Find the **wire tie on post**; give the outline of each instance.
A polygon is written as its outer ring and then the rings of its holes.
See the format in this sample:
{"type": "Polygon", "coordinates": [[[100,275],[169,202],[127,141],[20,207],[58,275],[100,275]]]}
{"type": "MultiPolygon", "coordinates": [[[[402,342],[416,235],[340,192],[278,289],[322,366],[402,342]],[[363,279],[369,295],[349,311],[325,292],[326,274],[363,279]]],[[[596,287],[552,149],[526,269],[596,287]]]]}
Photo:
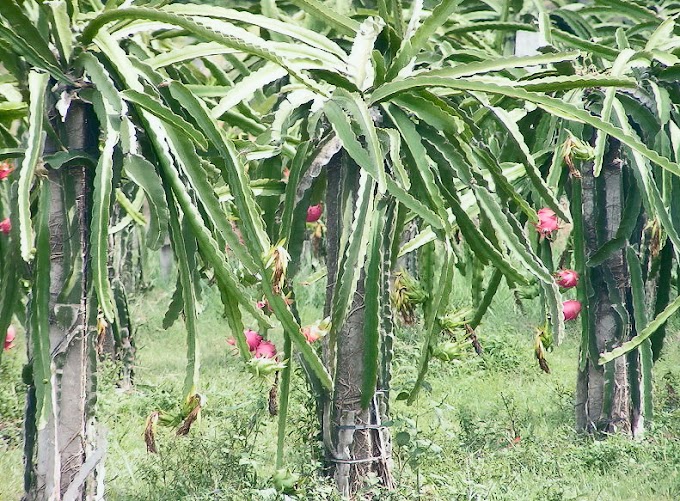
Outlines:
{"type": "Polygon", "coordinates": [[[377,456],[369,458],[361,459],[342,459],[333,457],[329,458],[331,462],[342,464],[358,464],[380,460],[386,460],[390,458],[390,456],[377,456]]]}
{"type": "Polygon", "coordinates": [[[354,430],[375,429],[383,429],[388,427],[376,424],[360,424],[358,425],[338,425],[336,429],[345,430],[354,430]]]}

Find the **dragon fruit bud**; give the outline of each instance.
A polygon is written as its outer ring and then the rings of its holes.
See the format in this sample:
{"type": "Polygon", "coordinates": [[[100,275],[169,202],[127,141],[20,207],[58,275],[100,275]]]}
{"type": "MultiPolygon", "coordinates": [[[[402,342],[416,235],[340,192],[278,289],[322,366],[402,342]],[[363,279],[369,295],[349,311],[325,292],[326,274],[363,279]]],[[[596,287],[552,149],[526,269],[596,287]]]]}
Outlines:
{"type": "Polygon", "coordinates": [[[4,233],[6,235],[10,233],[12,226],[11,222],[9,218],[5,218],[4,220],[0,221],[0,232],[4,233]]]}
{"type": "Polygon", "coordinates": [[[308,207],[306,219],[306,222],[311,223],[315,222],[319,220],[322,214],[323,210],[322,204],[320,203],[313,206],[308,207]]]}
{"type": "Polygon", "coordinates": [[[559,228],[557,216],[554,211],[548,208],[541,208],[537,213],[539,221],[535,226],[538,232],[542,235],[548,235],[555,231],[559,228]]]}
{"type": "Polygon", "coordinates": [[[564,269],[559,271],[555,274],[557,279],[557,283],[560,287],[567,288],[571,288],[577,286],[579,278],[578,272],[570,269],[564,269]]]}
{"type": "Polygon", "coordinates": [[[276,356],[277,352],[275,345],[269,341],[262,341],[255,350],[255,358],[273,358],[276,356]]]}
{"type": "Polygon", "coordinates": [[[581,303],[577,300],[568,300],[563,303],[563,308],[564,320],[567,321],[575,319],[579,314],[581,310],[581,303]]]}
{"type": "Polygon", "coordinates": [[[312,343],[318,340],[326,335],[330,331],[331,325],[330,317],[326,317],[326,318],[312,325],[304,327],[302,330],[302,332],[305,337],[308,343],[312,343]]]}
{"type": "Polygon", "coordinates": [[[304,326],[301,331],[308,343],[312,343],[316,341],[321,337],[317,335],[317,334],[315,326],[304,326]]]}
{"type": "Polygon", "coordinates": [[[15,326],[11,325],[7,328],[4,344],[4,350],[7,351],[14,347],[13,343],[16,336],[16,332],[14,327],[15,326]]]}
{"type": "Polygon", "coordinates": [[[326,331],[322,331],[319,327],[315,325],[310,325],[312,326],[307,326],[302,329],[302,332],[308,343],[313,343],[325,336],[326,331]]]}

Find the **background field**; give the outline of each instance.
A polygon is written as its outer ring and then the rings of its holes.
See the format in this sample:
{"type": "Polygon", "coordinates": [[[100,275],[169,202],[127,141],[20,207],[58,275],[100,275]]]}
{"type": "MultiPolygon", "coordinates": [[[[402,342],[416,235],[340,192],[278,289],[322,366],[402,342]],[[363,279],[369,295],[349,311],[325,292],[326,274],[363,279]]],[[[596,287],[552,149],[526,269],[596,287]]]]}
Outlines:
{"type": "MultiPolygon", "coordinates": [[[[399,330],[392,401],[395,471],[399,487],[395,494],[380,494],[380,499],[597,500],[680,500],[680,382],[680,346],[675,332],[667,342],[663,359],[655,366],[656,422],[644,440],[632,442],[617,436],[601,442],[576,434],[572,427],[578,332],[572,327],[565,342],[548,356],[552,374],[541,373],[533,357],[532,341],[536,312],[518,313],[508,291],[500,293],[478,333],[486,355],[449,363],[433,363],[425,390],[412,408],[393,399],[400,389],[411,385],[422,339],[418,327],[399,330]]],[[[111,363],[101,365],[99,409],[100,421],[108,430],[107,500],[143,500],[276,499],[270,483],[275,449],[276,422],[267,411],[269,385],[252,378],[224,340],[230,336],[215,293],[205,290],[199,322],[202,356],[202,393],[209,399],[200,426],[195,426],[188,438],[177,438],[170,429],[159,430],[160,455],[147,454],[142,436],[147,415],[155,409],[171,410],[180,399],[185,358],[183,325],[179,322],[166,332],[160,325],[173,287],[157,278],[152,287],[132,300],[137,329],[138,362],[135,388],[125,393],[115,386],[117,368],[111,363]]],[[[0,467],[0,501],[19,499],[21,490],[21,421],[24,387],[21,381],[24,341],[3,358],[0,373],[0,467]]],[[[294,445],[287,450],[289,468],[300,475],[299,499],[333,499],[332,488],[316,477],[318,448],[311,398],[306,391],[294,391],[289,429],[294,445]]],[[[311,321],[321,306],[323,283],[298,288],[298,301],[304,321],[311,321]]],[[[468,285],[460,278],[454,300],[464,305],[468,285]]],[[[304,386],[302,374],[296,373],[294,385],[304,386]]]]}

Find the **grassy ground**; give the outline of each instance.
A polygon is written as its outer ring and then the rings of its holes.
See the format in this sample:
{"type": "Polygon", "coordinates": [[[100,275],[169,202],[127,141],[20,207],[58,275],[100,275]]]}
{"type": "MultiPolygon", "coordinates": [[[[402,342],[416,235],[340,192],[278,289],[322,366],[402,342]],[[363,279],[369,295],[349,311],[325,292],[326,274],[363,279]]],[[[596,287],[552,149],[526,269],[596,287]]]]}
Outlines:
{"type": "MultiPolygon", "coordinates": [[[[680,348],[676,334],[667,346],[664,357],[655,368],[656,422],[645,439],[634,442],[619,436],[600,441],[577,435],[572,428],[577,348],[575,331],[547,358],[553,373],[543,375],[532,356],[533,317],[516,314],[508,294],[502,294],[478,334],[487,352],[484,358],[471,357],[460,363],[432,363],[424,392],[412,408],[399,401],[392,402],[395,469],[399,490],[391,495],[381,494],[377,499],[496,500],[680,500],[680,404],[674,390],[680,391],[680,348]]],[[[172,410],[180,400],[185,352],[181,321],[166,332],[160,325],[169,300],[170,289],[162,284],[134,299],[133,310],[137,323],[138,363],[135,389],[123,392],[114,385],[116,368],[108,363],[101,368],[99,409],[101,425],[108,429],[107,500],[144,500],[275,499],[269,479],[273,471],[276,422],[267,412],[269,386],[250,377],[224,341],[230,336],[216,296],[205,293],[200,324],[203,380],[201,390],[208,399],[202,421],[187,438],[176,438],[171,429],[159,429],[160,455],[148,455],[142,436],[148,414],[155,409],[172,410]]],[[[21,488],[20,419],[23,405],[20,378],[22,346],[3,357],[0,367],[0,445],[0,501],[18,499],[21,488]]],[[[332,489],[315,475],[317,450],[312,405],[301,374],[295,373],[287,465],[300,476],[300,499],[332,499],[332,489]]],[[[399,333],[395,360],[394,395],[408,388],[414,378],[420,338],[417,328],[399,333]]],[[[298,297],[303,317],[310,322],[321,301],[320,284],[300,291],[298,297]]]]}

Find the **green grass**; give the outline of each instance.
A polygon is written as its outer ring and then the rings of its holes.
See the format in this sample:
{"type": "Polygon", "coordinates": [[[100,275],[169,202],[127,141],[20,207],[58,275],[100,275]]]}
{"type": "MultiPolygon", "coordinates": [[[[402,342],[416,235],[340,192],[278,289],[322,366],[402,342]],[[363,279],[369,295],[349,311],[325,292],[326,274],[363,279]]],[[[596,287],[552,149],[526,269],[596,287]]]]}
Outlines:
{"type": "MultiPolygon", "coordinates": [[[[663,358],[655,368],[656,421],[644,440],[632,441],[620,436],[598,441],[575,434],[573,405],[577,354],[577,333],[572,326],[564,343],[547,356],[552,374],[541,373],[533,356],[532,343],[537,316],[531,310],[526,316],[516,313],[509,294],[503,291],[478,333],[487,354],[451,363],[433,361],[422,393],[411,408],[402,401],[392,401],[395,473],[400,488],[392,494],[381,493],[376,499],[488,500],[680,500],[680,397],[680,344],[675,333],[667,344],[663,358]]],[[[106,466],[108,500],[143,500],[274,499],[270,481],[275,451],[276,418],[269,416],[267,407],[270,384],[253,378],[225,341],[230,335],[216,295],[204,291],[199,327],[202,367],[201,392],[208,398],[201,422],[192,429],[189,437],[176,437],[171,429],[158,427],[159,455],[148,454],[142,437],[147,417],[154,409],[175,410],[180,403],[186,345],[181,320],[166,332],[160,325],[172,291],[161,284],[133,300],[132,311],[136,319],[138,356],[134,389],[122,392],[115,385],[116,366],[102,364],[99,405],[100,424],[109,430],[106,466]]],[[[19,499],[21,488],[20,418],[23,406],[20,378],[23,350],[22,345],[4,357],[0,366],[0,468],[5,477],[0,486],[0,500],[19,499]]],[[[332,488],[315,475],[319,446],[316,438],[312,402],[299,369],[293,377],[294,395],[290,412],[287,465],[300,476],[301,499],[332,499],[332,488]]],[[[414,378],[421,337],[417,328],[401,331],[397,339],[393,396],[409,388],[414,378]]],[[[321,304],[323,283],[298,290],[298,304],[305,322],[312,321],[321,304]]],[[[462,303],[467,291],[461,286],[454,301],[462,303]]],[[[273,340],[280,346],[279,332],[273,331],[273,340]]]]}
{"type": "Polygon", "coordinates": [[[25,387],[21,381],[21,371],[25,348],[23,341],[23,336],[17,333],[16,347],[8,352],[3,353],[0,363],[0,470],[3,474],[3,480],[0,484],[0,500],[12,500],[19,499],[23,484],[22,474],[23,476],[21,441],[21,430],[24,405],[25,387]]]}

